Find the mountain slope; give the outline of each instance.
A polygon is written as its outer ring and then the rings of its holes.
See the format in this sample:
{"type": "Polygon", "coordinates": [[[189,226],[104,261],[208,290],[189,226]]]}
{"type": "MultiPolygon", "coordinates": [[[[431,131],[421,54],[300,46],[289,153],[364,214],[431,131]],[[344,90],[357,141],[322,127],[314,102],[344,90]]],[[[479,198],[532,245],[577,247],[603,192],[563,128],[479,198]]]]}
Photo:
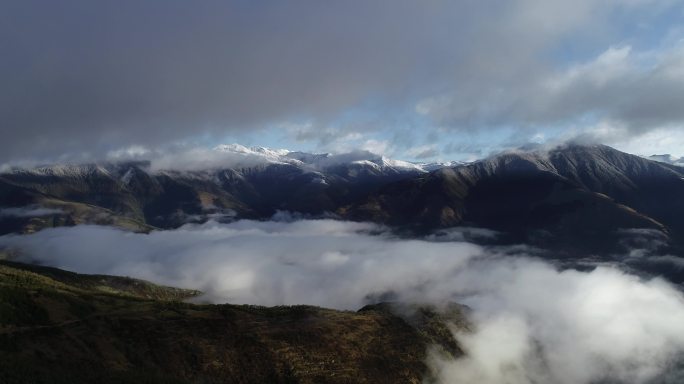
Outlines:
{"type": "Polygon", "coordinates": [[[647,160],[640,157],[620,152],[606,146],[587,147],[583,146],[571,146],[562,150],[551,151],[549,158],[557,173],[589,190],[607,195],[619,202],[655,219],[678,231],[684,230],[682,214],[684,210],[684,169],[679,167],[647,160]]]}
{"type": "Polygon", "coordinates": [[[136,280],[106,276],[80,275],[54,269],[0,261],[0,382],[5,383],[274,383],[419,383],[427,372],[424,362],[428,346],[437,345],[446,355],[457,356],[462,353],[446,325],[447,321],[462,329],[468,329],[461,306],[451,305],[444,313],[428,307],[402,306],[402,318],[394,314],[393,305],[384,304],[365,307],[358,312],[337,311],[305,306],[267,308],[252,306],[218,305],[194,305],[172,300],[196,295],[196,292],[156,286],[136,280]]]}
{"type": "MultiPolygon", "coordinates": [[[[217,147],[216,152],[229,156],[226,165],[216,164],[207,169],[191,170],[152,170],[150,162],[128,162],[105,164],[60,165],[27,169],[17,169],[0,174],[0,207],[20,207],[28,205],[52,206],[73,203],[103,209],[98,216],[103,220],[107,216],[109,222],[133,221],[142,224],[137,230],[147,230],[144,225],[162,228],[174,228],[193,220],[205,220],[210,217],[268,218],[280,210],[317,214],[334,211],[340,206],[352,203],[387,183],[427,173],[427,169],[439,168],[438,164],[415,164],[392,160],[366,152],[359,152],[343,155],[313,154],[230,145],[217,147]]],[[[0,223],[1,232],[26,231],[27,219],[8,223],[6,216],[0,223]]],[[[59,216],[55,225],[93,220],[73,214],[59,216]]]]}
{"type": "Polygon", "coordinates": [[[389,184],[366,200],[340,210],[344,217],[360,220],[371,220],[428,230],[438,227],[466,225],[495,229],[511,234],[514,240],[561,249],[608,251],[619,243],[619,228],[648,228],[658,230],[680,240],[684,229],[684,172],[676,167],[647,160],[603,146],[586,146],[568,145],[548,151],[520,152],[503,153],[465,166],[439,170],[428,175],[389,184]]]}

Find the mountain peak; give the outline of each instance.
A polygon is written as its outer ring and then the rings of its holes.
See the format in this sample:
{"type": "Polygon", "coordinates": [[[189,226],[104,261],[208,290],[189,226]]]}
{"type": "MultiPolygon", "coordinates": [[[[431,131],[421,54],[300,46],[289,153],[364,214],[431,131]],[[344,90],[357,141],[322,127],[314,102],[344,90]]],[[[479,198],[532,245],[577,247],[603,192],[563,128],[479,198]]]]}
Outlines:
{"type": "Polygon", "coordinates": [[[215,151],[234,154],[241,156],[261,159],[268,163],[281,163],[307,167],[319,170],[331,167],[345,165],[366,166],[376,170],[387,170],[401,172],[408,171],[426,173],[444,167],[451,167],[461,164],[460,162],[428,163],[417,163],[389,158],[389,157],[366,150],[358,150],[342,153],[314,153],[284,149],[275,149],[264,147],[248,147],[238,144],[224,144],[214,147],[215,151]]]}
{"type": "Polygon", "coordinates": [[[222,144],[214,147],[214,151],[234,153],[249,156],[258,156],[267,158],[275,160],[287,155],[292,151],[285,149],[273,149],[265,147],[257,146],[248,147],[235,143],[231,144],[222,144]]]}

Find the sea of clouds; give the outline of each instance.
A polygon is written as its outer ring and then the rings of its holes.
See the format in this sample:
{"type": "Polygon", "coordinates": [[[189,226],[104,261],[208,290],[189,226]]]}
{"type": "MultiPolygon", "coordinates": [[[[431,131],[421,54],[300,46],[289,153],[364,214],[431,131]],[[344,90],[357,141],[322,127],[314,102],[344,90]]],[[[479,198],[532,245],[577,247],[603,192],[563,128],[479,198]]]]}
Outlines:
{"type": "Polygon", "coordinates": [[[402,239],[377,224],[322,220],[256,222],[244,220],[226,224],[212,222],[187,225],[175,230],[138,234],[107,227],[83,226],[48,229],[29,235],[0,236],[0,247],[18,250],[17,258],[79,272],[133,276],[162,284],[203,290],[202,301],[271,305],[307,304],[351,310],[380,299],[441,304],[451,301],[470,306],[474,332],[453,331],[468,355],[455,360],[431,353],[428,362],[437,382],[501,384],[622,382],[626,383],[679,382],[684,340],[684,294],[664,279],[638,277],[613,266],[600,266],[589,271],[566,270],[533,256],[534,250],[526,246],[504,247],[484,247],[466,241],[473,236],[496,236],[494,232],[470,229],[446,231],[423,239],[402,239]]]}

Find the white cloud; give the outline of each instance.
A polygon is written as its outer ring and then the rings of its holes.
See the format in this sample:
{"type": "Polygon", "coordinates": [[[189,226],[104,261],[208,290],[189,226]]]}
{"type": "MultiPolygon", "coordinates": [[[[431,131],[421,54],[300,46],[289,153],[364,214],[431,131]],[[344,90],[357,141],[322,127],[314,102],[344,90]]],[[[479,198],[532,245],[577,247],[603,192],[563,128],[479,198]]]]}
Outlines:
{"type": "Polygon", "coordinates": [[[684,123],[682,126],[672,127],[666,127],[653,130],[637,136],[623,135],[616,138],[606,140],[606,142],[626,152],[637,154],[644,156],[668,154],[672,155],[676,158],[684,157],[684,123]]]}
{"type": "Polygon", "coordinates": [[[485,131],[501,140],[503,133],[494,131],[503,127],[515,127],[515,131],[544,132],[548,140],[580,136],[640,154],[666,153],[671,152],[679,155],[684,147],[684,113],[680,106],[684,101],[684,46],[680,40],[657,49],[637,50],[628,45],[610,46],[592,59],[558,68],[521,74],[525,81],[513,84],[501,85],[481,83],[480,97],[475,97],[470,90],[456,90],[424,99],[417,104],[416,111],[435,120],[443,125],[455,127],[465,133],[485,131]]]}
{"type": "Polygon", "coordinates": [[[208,148],[196,146],[182,148],[184,147],[163,151],[158,151],[153,155],[149,157],[152,171],[171,170],[187,171],[200,170],[208,170],[226,168],[244,168],[269,164],[269,162],[278,160],[275,158],[271,158],[258,153],[223,150],[219,148],[208,148]]]}
{"type": "Polygon", "coordinates": [[[436,275],[442,277],[480,251],[478,247],[467,243],[429,243],[422,241],[395,241],[386,235],[374,236],[359,234],[384,230],[371,224],[341,222],[330,220],[287,222],[260,222],[242,221],[225,225],[211,223],[198,226],[190,225],[171,231],[157,231],[145,236],[101,227],[58,228],[39,232],[34,237],[10,236],[2,238],[0,245],[24,247],[32,259],[77,271],[129,275],[166,284],[202,289],[212,301],[271,305],[299,303],[349,309],[360,308],[368,294],[381,294],[396,290],[400,292],[410,287],[414,289],[431,282],[436,275]],[[99,254],[96,258],[88,255],[99,254]]]}
{"type": "Polygon", "coordinates": [[[116,151],[108,157],[108,161],[143,160],[150,160],[150,170],[154,172],[171,170],[176,171],[200,171],[231,168],[235,169],[246,168],[277,163],[301,165],[310,170],[319,170],[336,165],[363,160],[378,160],[390,150],[388,141],[367,140],[348,146],[341,146],[347,151],[332,153],[313,153],[295,152],[285,149],[272,149],[261,147],[247,147],[237,144],[221,145],[211,148],[196,146],[182,146],[160,150],[140,152],[126,148],[116,151]]]}
{"type": "Polygon", "coordinates": [[[391,144],[387,141],[383,140],[368,139],[361,145],[361,149],[373,153],[377,154],[382,155],[388,154],[389,149],[391,144]]]}
{"type": "Polygon", "coordinates": [[[680,292],[662,280],[643,281],[612,268],[599,268],[589,273],[573,271],[558,272],[543,263],[509,260],[487,265],[464,282],[475,292],[489,292],[467,298],[465,302],[475,308],[476,328],[475,333],[458,335],[470,357],[458,360],[444,360],[433,354],[432,362],[443,383],[526,384],[542,382],[563,384],[590,383],[610,379],[626,383],[644,383],[673,368],[682,351],[684,340],[680,323],[684,316],[684,301],[680,292]]]}

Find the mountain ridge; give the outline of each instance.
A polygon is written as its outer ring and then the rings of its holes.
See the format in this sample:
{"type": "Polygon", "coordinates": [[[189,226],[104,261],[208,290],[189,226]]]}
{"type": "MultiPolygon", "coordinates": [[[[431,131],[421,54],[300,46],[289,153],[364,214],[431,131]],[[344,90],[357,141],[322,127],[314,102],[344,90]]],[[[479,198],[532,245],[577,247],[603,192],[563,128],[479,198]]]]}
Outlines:
{"type": "Polygon", "coordinates": [[[0,383],[219,383],[228,381],[239,383],[395,383],[400,382],[419,383],[431,373],[425,362],[428,350],[438,350],[446,357],[462,356],[463,352],[451,332],[455,327],[464,332],[470,329],[466,308],[455,304],[443,307],[387,303],[369,305],[355,312],[304,306],[263,307],[246,305],[207,305],[186,303],[178,300],[196,295],[196,291],[187,291],[114,276],[81,275],[53,268],[0,261],[0,383]]]}
{"type": "Polygon", "coordinates": [[[620,242],[618,234],[622,229],[643,228],[660,231],[675,243],[684,243],[684,168],[621,152],[604,145],[582,145],[570,143],[552,148],[508,151],[472,163],[444,166],[429,172],[412,167],[394,167],[397,163],[378,157],[373,161],[356,157],[334,158],[330,155],[315,155],[263,148],[230,147],[226,150],[263,156],[273,161],[245,168],[214,168],[193,171],[171,170],[150,171],[148,162],[125,162],[114,164],[65,165],[34,170],[16,170],[0,174],[0,206],[17,207],[32,205],[63,209],[65,214],[42,217],[0,219],[0,230],[5,233],[58,225],[70,225],[86,222],[121,225],[143,232],[155,228],[174,228],[186,223],[209,220],[268,219],[280,211],[298,212],[308,216],[331,215],[344,219],[373,221],[423,232],[454,226],[473,226],[493,229],[511,234],[510,241],[572,249],[583,243],[590,245],[584,251],[606,252],[620,242]],[[305,165],[302,158],[317,167],[305,165]]]}
{"type": "Polygon", "coordinates": [[[681,239],[683,229],[681,215],[684,211],[684,172],[673,166],[655,162],[599,145],[595,146],[566,145],[548,150],[506,152],[462,166],[438,170],[427,175],[386,185],[363,201],[346,208],[348,216],[358,220],[378,221],[396,225],[411,223],[428,228],[465,225],[482,227],[517,233],[517,241],[537,243],[532,232],[544,231],[564,235],[572,235],[561,241],[556,237],[540,243],[548,246],[555,242],[561,247],[570,246],[580,239],[606,237],[602,242],[606,246],[617,241],[614,235],[618,228],[654,228],[681,239]]]}

